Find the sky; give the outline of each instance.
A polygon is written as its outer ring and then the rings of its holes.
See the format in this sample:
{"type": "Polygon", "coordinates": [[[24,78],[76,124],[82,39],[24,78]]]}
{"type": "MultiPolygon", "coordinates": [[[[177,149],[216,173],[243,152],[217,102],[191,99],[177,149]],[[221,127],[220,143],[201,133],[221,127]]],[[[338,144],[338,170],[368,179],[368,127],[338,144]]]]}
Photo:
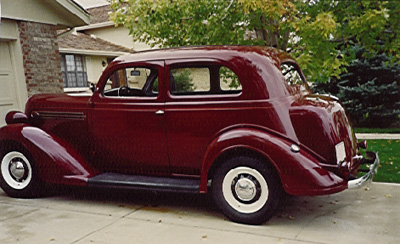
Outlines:
{"type": "Polygon", "coordinates": [[[73,0],[84,8],[86,8],[84,9],[94,7],[106,5],[108,2],[105,0],[73,0]]]}

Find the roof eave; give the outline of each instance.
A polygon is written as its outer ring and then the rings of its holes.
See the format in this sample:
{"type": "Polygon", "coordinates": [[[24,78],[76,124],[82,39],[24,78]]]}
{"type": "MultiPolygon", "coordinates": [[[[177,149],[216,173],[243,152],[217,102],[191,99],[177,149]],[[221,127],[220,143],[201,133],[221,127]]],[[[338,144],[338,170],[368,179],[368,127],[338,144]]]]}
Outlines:
{"type": "Polygon", "coordinates": [[[57,3],[63,7],[71,13],[71,14],[76,17],[70,21],[74,23],[74,26],[78,26],[87,25],[90,23],[90,14],[86,11],[79,5],[73,1],[71,0],[55,0],[56,4],[57,3]]]}
{"type": "Polygon", "coordinates": [[[84,26],[76,27],[76,31],[83,31],[87,30],[103,28],[108,27],[113,27],[115,26],[114,22],[110,21],[106,21],[108,22],[105,22],[93,24],[88,25],[84,26]]]}
{"type": "Polygon", "coordinates": [[[121,55],[130,54],[127,52],[109,51],[87,50],[81,49],[65,48],[59,48],[60,53],[65,54],[77,54],[91,56],[99,56],[114,57],[123,56],[121,55]]]}

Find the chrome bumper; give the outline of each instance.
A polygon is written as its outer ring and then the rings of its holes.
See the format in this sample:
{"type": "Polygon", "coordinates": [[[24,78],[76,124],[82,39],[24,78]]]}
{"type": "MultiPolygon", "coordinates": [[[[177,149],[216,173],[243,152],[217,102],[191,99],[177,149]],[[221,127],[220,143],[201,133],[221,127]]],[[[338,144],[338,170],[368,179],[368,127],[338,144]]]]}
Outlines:
{"type": "Polygon", "coordinates": [[[348,189],[358,189],[370,184],[374,176],[377,172],[380,163],[379,160],[378,153],[371,152],[367,151],[369,152],[366,152],[366,158],[362,158],[362,164],[369,164],[369,170],[366,174],[359,178],[352,180],[348,181],[348,189]]]}

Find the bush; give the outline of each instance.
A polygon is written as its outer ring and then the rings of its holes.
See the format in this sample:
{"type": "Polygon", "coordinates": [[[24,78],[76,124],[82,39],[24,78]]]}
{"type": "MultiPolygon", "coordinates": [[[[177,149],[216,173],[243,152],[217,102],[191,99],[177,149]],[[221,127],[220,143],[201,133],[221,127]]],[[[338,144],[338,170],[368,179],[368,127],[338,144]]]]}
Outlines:
{"type": "Polygon", "coordinates": [[[322,93],[328,93],[338,97],[345,107],[350,118],[354,125],[360,127],[367,127],[380,128],[400,125],[400,65],[395,63],[391,63],[387,55],[383,54],[378,54],[371,58],[363,58],[361,49],[357,54],[357,59],[352,62],[347,68],[348,72],[340,74],[340,78],[332,78],[328,83],[323,83],[315,84],[314,88],[315,92],[322,93]]]}
{"type": "Polygon", "coordinates": [[[176,86],[175,89],[176,92],[191,92],[195,90],[195,87],[193,81],[191,77],[191,70],[188,68],[182,68],[180,69],[173,69],[171,73],[174,78],[175,86],[176,86]]]}

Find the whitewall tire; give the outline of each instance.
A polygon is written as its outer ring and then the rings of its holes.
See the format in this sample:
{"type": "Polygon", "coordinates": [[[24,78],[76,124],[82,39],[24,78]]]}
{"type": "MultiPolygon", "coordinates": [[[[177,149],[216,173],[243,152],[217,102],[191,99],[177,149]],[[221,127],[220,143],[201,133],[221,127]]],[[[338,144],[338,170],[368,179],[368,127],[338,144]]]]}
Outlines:
{"type": "Polygon", "coordinates": [[[33,197],[37,196],[39,185],[39,180],[35,173],[33,161],[29,154],[21,152],[24,150],[12,149],[14,150],[8,150],[0,153],[0,186],[10,197],[25,198],[33,197]]]}
{"type": "Polygon", "coordinates": [[[216,170],[212,183],[212,191],[214,199],[217,205],[228,218],[236,222],[248,224],[261,224],[267,221],[273,214],[282,196],[282,189],[280,180],[277,174],[273,168],[265,162],[251,157],[243,156],[240,156],[229,159],[216,170]]]}

